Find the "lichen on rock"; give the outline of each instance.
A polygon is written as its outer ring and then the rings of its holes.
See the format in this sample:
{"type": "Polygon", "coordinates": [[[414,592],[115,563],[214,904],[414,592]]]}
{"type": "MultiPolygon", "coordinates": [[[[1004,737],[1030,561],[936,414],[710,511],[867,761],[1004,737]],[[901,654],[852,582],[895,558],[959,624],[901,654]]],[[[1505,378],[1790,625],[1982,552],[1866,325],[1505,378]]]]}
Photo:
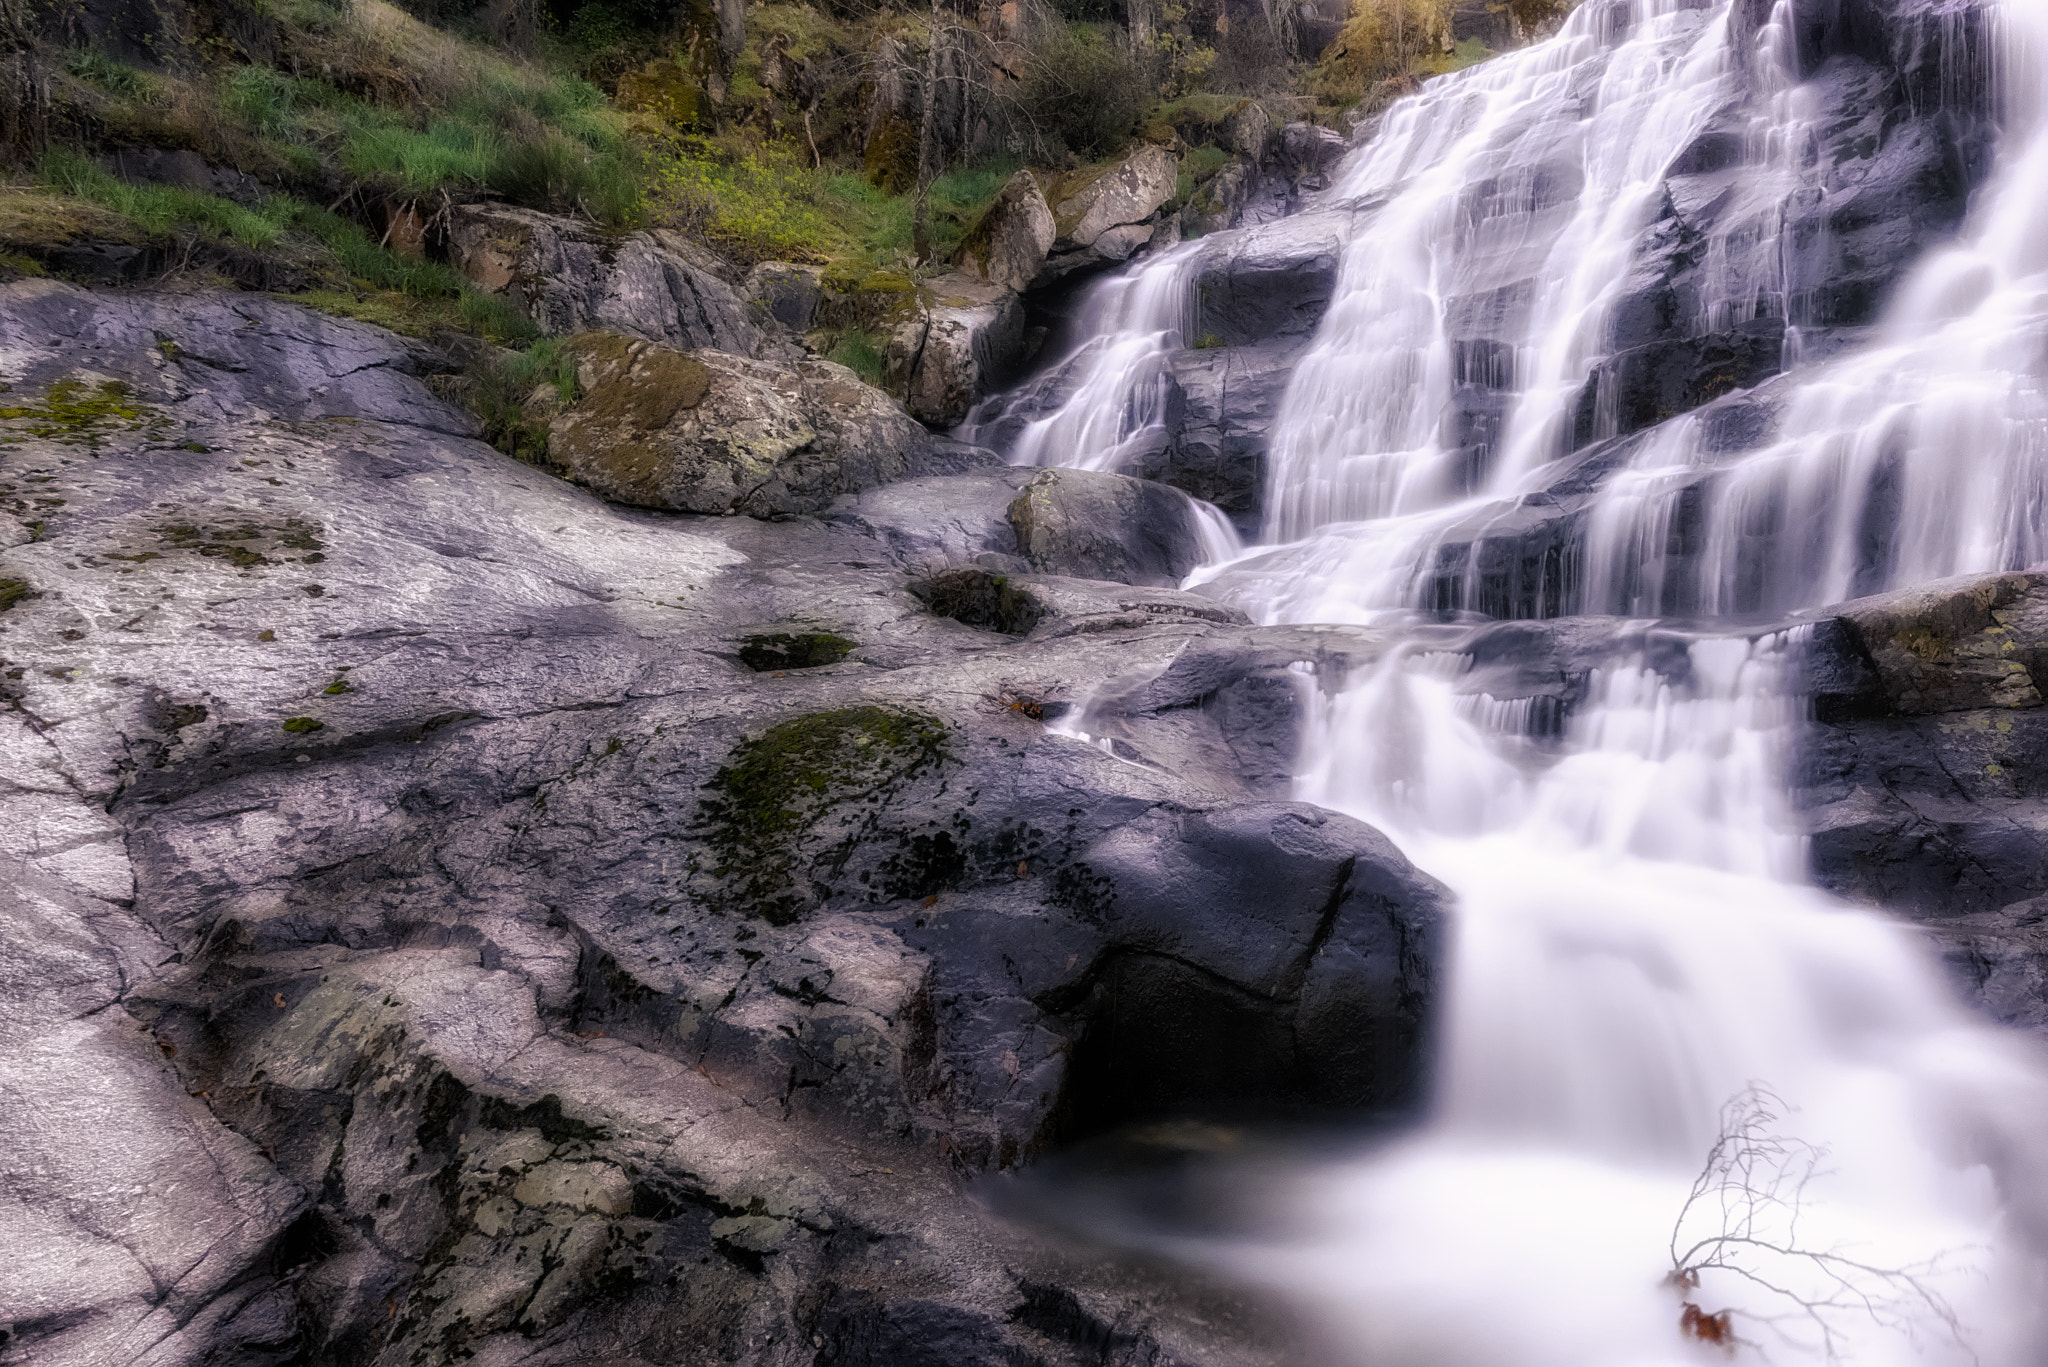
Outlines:
{"type": "Polygon", "coordinates": [[[705,897],[713,906],[787,926],[832,892],[828,882],[889,800],[915,780],[940,768],[950,758],[945,725],[927,713],[867,704],[807,715],[773,726],[757,738],[742,742],[708,783],[694,826],[716,862],[705,871],[713,885],[705,897]]]}

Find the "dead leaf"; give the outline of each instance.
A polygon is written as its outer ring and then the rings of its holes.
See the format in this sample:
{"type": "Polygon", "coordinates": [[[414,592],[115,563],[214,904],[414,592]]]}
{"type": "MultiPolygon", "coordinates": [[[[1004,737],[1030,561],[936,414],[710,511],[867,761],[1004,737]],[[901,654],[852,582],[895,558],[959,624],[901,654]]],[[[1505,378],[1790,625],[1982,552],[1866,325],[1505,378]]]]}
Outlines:
{"type": "Polygon", "coordinates": [[[156,1041],[157,1046],[166,1058],[175,1057],[178,1051],[176,1045],[170,1039],[159,1037],[156,1041]]]}
{"type": "Polygon", "coordinates": [[[1020,878],[1028,877],[1028,861],[1020,861],[1016,871],[1016,876],[1020,878]]]}
{"type": "Polygon", "coordinates": [[[939,899],[935,894],[924,899],[922,905],[927,908],[934,906],[939,899]]]}
{"type": "Polygon", "coordinates": [[[285,995],[281,991],[274,994],[274,1006],[279,1009],[285,1009],[288,1005],[285,995]]]}

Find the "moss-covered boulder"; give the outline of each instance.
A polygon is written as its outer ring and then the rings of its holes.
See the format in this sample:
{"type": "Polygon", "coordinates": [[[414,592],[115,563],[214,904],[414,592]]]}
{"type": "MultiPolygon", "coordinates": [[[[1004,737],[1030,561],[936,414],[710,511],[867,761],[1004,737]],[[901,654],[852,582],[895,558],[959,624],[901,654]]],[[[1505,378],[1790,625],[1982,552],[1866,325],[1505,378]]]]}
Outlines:
{"type": "Polygon", "coordinates": [[[609,333],[589,333],[571,339],[567,347],[577,362],[581,398],[552,419],[548,450],[572,477],[610,501],[641,507],[697,513],[742,513],[766,518],[820,510],[834,498],[921,471],[933,439],[885,395],[833,363],[809,359],[793,369],[708,350],[680,351],[609,333]]]}

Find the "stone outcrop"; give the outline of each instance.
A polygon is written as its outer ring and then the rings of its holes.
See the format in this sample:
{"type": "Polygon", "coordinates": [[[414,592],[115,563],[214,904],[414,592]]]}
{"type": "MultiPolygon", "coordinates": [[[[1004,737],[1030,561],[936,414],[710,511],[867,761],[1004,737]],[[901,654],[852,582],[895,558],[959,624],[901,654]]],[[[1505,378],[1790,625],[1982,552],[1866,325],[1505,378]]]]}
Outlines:
{"type": "Polygon", "coordinates": [[[754,354],[762,334],[738,293],[719,273],[717,261],[682,235],[664,230],[608,236],[564,218],[502,205],[466,205],[450,215],[449,244],[453,261],[481,288],[509,299],[550,336],[603,329],[682,349],[710,348],[738,355],[754,354]]]}
{"type": "Polygon", "coordinates": [[[951,427],[963,420],[972,404],[1009,376],[1021,360],[1024,347],[1024,309],[1010,288],[985,283],[957,271],[925,282],[918,314],[894,328],[885,356],[885,385],[901,392],[910,414],[933,427],[951,427]]]}
{"type": "Polygon", "coordinates": [[[1037,276],[1057,236],[1054,216],[1034,175],[1028,171],[1019,171],[1007,182],[964,239],[955,259],[960,267],[985,282],[1015,292],[1024,290],[1037,276]]]}
{"type": "Polygon", "coordinates": [[[1902,912],[1930,927],[1965,985],[1993,1015],[2022,1025],[2047,1026],[2048,932],[2043,925],[2048,883],[2048,821],[2037,795],[2048,785],[2048,714],[2040,687],[2048,682],[2048,574],[2011,574],[1945,582],[1830,609],[1814,626],[1812,682],[1819,719],[1802,760],[1800,783],[1814,823],[1813,866],[1822,887],[1902,912]]]}
{"type": "Polygon", "coordinates": [[[883,394],[840,365],[808,358],[789,368],[706,349],[684,352],[603,332],[570,339],[582,395],[554,417],[549,427],[549,457],[602,497],[628,506],[694,513],[744,513],[758,518],[819,511],[840,495],[958,464],[961,449],[937,442],[883,394]]]}
{"type": "Polygon", "coordinates": [[[1235,1293],[1044,1247],[967,1197],[962,1177],[1010,1166],[1096,1126],[1247,1101],[1386,1111],[1413,1104],[1438,972],[1441,892],[1367,826],[1280,799],[1270,777],[1297,709],[1283,689],[1289,661],[1374,653],[1368,635],[1264,631],[1190,594],[1025,576],[1040,618],[1012,635],[929,611],[907,582],[980,555],[1022,557],[1002,511],[1028,473],[993,468],[882,485],[813,518],[769,522],[621,509],[459,434],[465,423],[407,372],[426,363],[400,342],[282,304],[18,285],[0,291],[3,333],[57,340],[0,354],[10,404],[0,481],[36,536],[0,553],[3,761],[0,1141],[17,1175],[0,1213],[18,1269],[7,1350],[42,1361],[865,1361],[1095,1361],[1112,1335],[1137,1361],[1278,1366],[1305,1351],[1235,1293]],[[749,654],[800,633],[838,638],[832,663],[757,671],[749,654]],[[1116,755],[1046,723],[1099,727],[1116,755]]]}

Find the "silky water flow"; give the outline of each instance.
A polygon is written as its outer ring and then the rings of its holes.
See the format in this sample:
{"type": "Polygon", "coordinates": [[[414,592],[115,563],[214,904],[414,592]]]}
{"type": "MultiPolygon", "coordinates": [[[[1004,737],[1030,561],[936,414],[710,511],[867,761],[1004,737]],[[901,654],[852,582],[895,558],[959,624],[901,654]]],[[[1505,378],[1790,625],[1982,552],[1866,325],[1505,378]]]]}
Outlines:
{"type": "MultiPolygon", "coordinates": [[[[1600,666],[1560,736],[1542,736],[1527,705],[1473,691],[1468,658],[1415,634],[1358,678],[1318,681],[1299,797],[1372,821],[1456,893],[1455,934],[1429,1114],[1409,1137],[1292,1177],[1264,1237],[1180,1248],[1297,1300],[1343,1358],[1398,1367],[1616,1367],[1718,1359],[2026,1367],[2048,1360],[2048,1078],[2031,1044],[1968,1017],[1911,931],[1810,888],[1789,762],[1806,714],[1797,690],[1804,631],[1661,627],[1648,619],[1680,602],[1704,617],[1797,610],[1947,575],[2040,564],[2048,527],[2048,359],[2048,5],[2010,0],[1997,13],[2007,119],[1997,166],[1958,243],[1918,265],[1873,341],[1852,353],[1793,369],[1775,434],[1756,451],[1708,456],[1691,419],[1668,422],[1595,494],[1580,600],[1641,643],[1600,666]],[[1704,494],[1707,552],[1685,563],[1658,559],[1676,499],[1704,494]]],[[[1272,434],[1265,544],[1195,577],[1263,620],[1367,622],[1399,637],[1419,600],[1419,573],[1443,528],[1536,487],[1606,340],[1608,316],[1668,164],[1745,82],[1763,209],[1708,244],[1708,307],[1723,324],[1774,311],[1797,326],[1783,212],[1811,157],[1784,0],[1745,51],[1725,5],[1591,0],[1553,40],[1426,86],[1350,157],[1333,198],[1360,211],[1332,304],[1294,374],[1272,434]],[[1514,393],[1491,469],[1461,472],[1440,421],[1463,359],[1445,335],[1446,302],[1514,284],[1528,301],[1517,346],[1492,360],[1514,393]]],[[[1025,461],[1109,468],[1161,420],[1162,351],[1180,345],[1195,248],[1181,247],[1107,288],[1091,340],[1013,448],[1025,461]]]]}

